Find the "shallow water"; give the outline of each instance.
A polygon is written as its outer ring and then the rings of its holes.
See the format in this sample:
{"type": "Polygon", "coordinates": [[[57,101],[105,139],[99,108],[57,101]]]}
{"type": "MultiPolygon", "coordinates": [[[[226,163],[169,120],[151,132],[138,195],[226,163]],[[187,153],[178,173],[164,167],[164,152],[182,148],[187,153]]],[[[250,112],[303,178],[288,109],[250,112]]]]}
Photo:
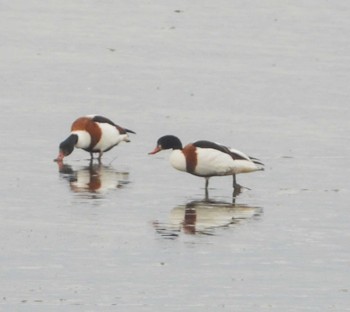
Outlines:
{"type": "Polygon", "coordinates": [[[0,135],[2,146],[1,160],[0,249],[0,311],[214,311],[348,311],[350,270],[348,177],[349,89],[350,44],[348,40],[350,5],[340,1],[312,1],[307,3],[277,4],[273,1],[243,3],[228,1],[126,3],[85,1],[80,3],[64,1],[59,4],[17,0],[2,4],[0,12],[2,33],[0,94],[3,116],[0,135]],[[185,143],[201,139],[219,141],[264,160],[266,171],[237,176],[238,182],[247,188],[233,201],[230,176],[210,179],[209,199],[205,196],[203,179],[179,172],[170,167],[167,152],[149,156],[158,138],[165,134],[176,134],[185,143]],[[129,144],[120,145],[104,155],[103,164],[90,167],[87,153],[78,149],[66,159],[63,168],[54,162],[59,144],[67,135],[71,122],[79,115],[99,113],[136,132],[129,144]]]}

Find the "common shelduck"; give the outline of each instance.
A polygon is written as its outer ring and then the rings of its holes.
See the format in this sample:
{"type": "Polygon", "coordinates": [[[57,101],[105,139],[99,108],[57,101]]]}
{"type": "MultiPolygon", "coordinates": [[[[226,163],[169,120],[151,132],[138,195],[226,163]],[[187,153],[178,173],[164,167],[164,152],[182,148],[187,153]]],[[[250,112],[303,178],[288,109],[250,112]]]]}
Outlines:
{"type": "Polygon", "coordinates": [[[121,127],[117,125],[109,119],[105,117],[96,115],[89,115],[79,118],[74,121],[71,127],[71,132],[67,139],[60,143],[59,148],[59,153],[56,161],[62,162],[63,158],[71,154],[75,147],[83,149],[91,154],[91,159],[93,159],[93,153],[99,153],[98,160],[101,161],[102,154],[117,145],[122,141],[129,142],[129,138],[128,133],[135,133],[134,131],[121,127]]]}
{"type": "Polygon", "coordinates": [[[171,135],[167,135],[158,139],[156,148],[148,154],[155,154],[162,150],[173,149],[173,150],[170,156],[170,163],[175,169],[186,172],[206,179],[205,188],[207,190],[209,182],[209,178],[213,176],[220,176],[233,175],[233,186],[235,190],[241,188],[236,182],[236,174],[245,173],[261,170],[264,170],[263,165],[258,159],[249,156],[237,150],[212,142],[203,140],[188,144],[184,148],[178,137],[171,135]]]}

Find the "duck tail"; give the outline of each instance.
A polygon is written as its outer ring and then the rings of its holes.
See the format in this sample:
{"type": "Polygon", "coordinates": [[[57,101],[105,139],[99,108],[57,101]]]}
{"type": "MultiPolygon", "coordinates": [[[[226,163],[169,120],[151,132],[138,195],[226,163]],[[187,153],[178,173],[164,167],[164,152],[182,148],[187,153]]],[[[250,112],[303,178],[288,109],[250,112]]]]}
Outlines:
{"type": "Polygon", "coordinates": [[[264,163],[262,163],[259,159],[252,157],[250,157],[250,158],[254,164],[258,165],[259,169],[257,170],[264,170],[264,163]]]}
{"type": "Polygon", "coordinates": [[[124,128],[125,132],[136,134],[137,133],[129,129],[124,128]]]}

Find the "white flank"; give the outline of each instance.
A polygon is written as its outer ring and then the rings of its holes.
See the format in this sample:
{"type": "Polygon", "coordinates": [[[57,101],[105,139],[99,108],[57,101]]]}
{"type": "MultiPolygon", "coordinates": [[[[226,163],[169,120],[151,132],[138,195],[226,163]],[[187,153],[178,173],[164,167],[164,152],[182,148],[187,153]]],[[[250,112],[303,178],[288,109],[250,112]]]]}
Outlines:
{"type": "Polygon", "coordinates": [[[102,135],[100,140],[94,148],[94,150],[99,150],[103,151],[107,150],[123,141],[125,141],[128,136],[125,134],[121,135],[116,127],[107,123],[98,123],[99,126],[102,132],[102,135]]]}
{"type": "Polygon", "coordinates": [[[195,169],[195,174],[202,176],[217,176],[230,175],[234,173],[235,166],[234,161],[231,156],[215,149],[207,148],[198,148],[198,146],[196,150],[197,152],[197,165],[195,169]]]}

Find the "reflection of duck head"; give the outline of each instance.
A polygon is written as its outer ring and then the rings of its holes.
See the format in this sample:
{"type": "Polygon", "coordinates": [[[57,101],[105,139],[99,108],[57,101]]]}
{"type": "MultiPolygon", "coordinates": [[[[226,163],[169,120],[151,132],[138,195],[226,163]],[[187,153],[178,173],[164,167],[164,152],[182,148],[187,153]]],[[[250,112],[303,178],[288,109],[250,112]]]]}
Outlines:
{"type": "Polygon", "coordinates": [[[102,194],[111,189],[119,188],[128,183],[128,179],[129,173],[116,171],[113,167],[109,166],[105,166],[101,164],[90,164],[89,166],[83,167],[77,170],[73,170],[73,168],[69,165],[64,165],[59,167],[59,171],[64,179],[68,180],[71,190],[76,193],[85,193],[102,194]]]}
{"type": "Polygon", "coordinates": [[[258,207],[254,207],[241,204],[234,204],[221,201],[206,200],[202,201],[192,201],[184,205],[180,205],[171,210],[170,217],[170,224],[156,224],[157,231],[164,236],[178,236],[178,233],[182,231],[187,234],[194,234],[198,233],[205,234],[213,234],[214,229],[238,224],[245,220],[256,217],[262,214],[262,209],[258,207]]]}

